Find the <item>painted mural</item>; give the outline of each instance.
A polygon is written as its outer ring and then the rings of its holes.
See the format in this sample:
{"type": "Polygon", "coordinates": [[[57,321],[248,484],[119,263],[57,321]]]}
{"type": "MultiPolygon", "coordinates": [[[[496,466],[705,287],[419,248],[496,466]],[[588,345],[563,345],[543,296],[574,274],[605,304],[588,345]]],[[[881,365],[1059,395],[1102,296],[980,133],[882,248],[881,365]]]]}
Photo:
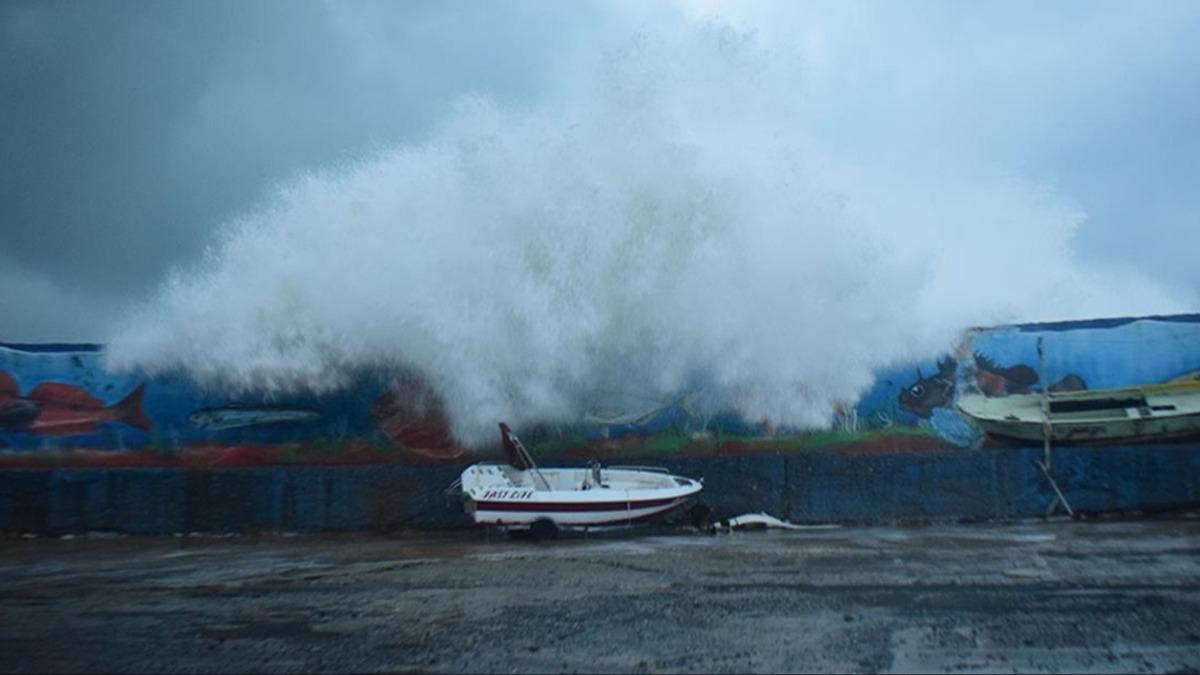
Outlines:
{"type": "MultiPolygon", "coordinates": [[[[826,430],[778,429],[715,406],[702,388],[661,399],[624,392],[598,392],[575,425],[533,425],[521,433],[536,455],[582,459],[649,458],[676,455],[727,455],[835,450],[849,452],[939,451],[987,447],[995,442],[955,406],[961,396],[973,393],[996,399],[1045,391],[1074,392],[1158,383],[1200,381],[1200,315],[1169,316],[1019,325],[970,330],[950,352],[927,362],[901,364],[877,372],[875,384],[855,403],[835,407],[826,430]]],[[[280,397],[204,389],[185,377],[154,377],[107,373],[100,364],[101,348],[95,345],[0,345],[0,466],[220,466],[433,463],[459,461],[469,452],[454,442],[446,416],[429,387],[415,377],[364,378],[354,386],[333,394],[280,397]]]]}

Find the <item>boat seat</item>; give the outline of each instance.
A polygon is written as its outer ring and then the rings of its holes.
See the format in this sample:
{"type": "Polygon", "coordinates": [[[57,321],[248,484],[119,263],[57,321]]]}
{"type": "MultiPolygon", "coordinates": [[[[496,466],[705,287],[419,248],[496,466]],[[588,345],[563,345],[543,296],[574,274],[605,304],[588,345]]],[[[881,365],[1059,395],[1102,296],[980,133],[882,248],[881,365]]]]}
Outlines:
{"type": "MultiPolygon", "coordinates": [[[[609,486],[605,484],[602,479],[601,467],[599,463],[593,460],[594,461],[589,462],[589,467],[591,474],[590,479],[591,477],[590,483],[594,483],[595,486],[601,488],[606,488],[609,486]]],[[[585,477],[585,483],[589,483],[588,479],[585,477]]]]}

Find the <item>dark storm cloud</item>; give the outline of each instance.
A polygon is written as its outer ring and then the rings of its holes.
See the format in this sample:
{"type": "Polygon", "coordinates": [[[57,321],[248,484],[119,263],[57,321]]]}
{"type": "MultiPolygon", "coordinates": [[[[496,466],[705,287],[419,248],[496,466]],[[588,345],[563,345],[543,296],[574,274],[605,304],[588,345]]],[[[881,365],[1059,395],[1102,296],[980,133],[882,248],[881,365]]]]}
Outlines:
{"type": "Polygon", "coordinates": [[[1200,88],[1194,84],[1200,64],[1200,5],[1195,2],[948,2],[714,3],[698,0],[652,5],[635,2],[330,2],[265,0],[21,2],[0,3],[0,340],[100,339],[126,304],[144,297],[171,267],[194,260],[217,227],[260,201],[272,185],[302,171],[360,158],[377,147],[422,140],[465,93],[482,92],[507,105],[536,107],[571,79],[571,59],[583,50],[576,41],[606,31],[628,37],[645,27],[716,14],[776,49],[797,50],[803,58],[805,104],[822,134],[850,137],[866,157],[879,145],[921,155],[954,151],[984,158],[1024,179],[1044,184],[1088,214],[1075,251],[1089,261],[1130,269],[1200,299],[1200,274],[1191,257],[1200,243],[1200,88]]]}
{"type": "Polygon", "coordinates": [[[44,316],[53,297],[88,295],[109,309],[148,291],[169,267],[193,258],[206,243],[214,226],[244,210],[276,182],[298,171],[353,158],[377,146],[412,140],[428,132],[455,98],[473,90],[516,104],[535,101],[563,43],[590,17],[583,5],[480,3],[340,3],[257,0],[250,2],[9,2],[0,7],[0,108],[0,310],[6,317],[0,339],[37,339],[104,334],[67,317],[44,316]]]}

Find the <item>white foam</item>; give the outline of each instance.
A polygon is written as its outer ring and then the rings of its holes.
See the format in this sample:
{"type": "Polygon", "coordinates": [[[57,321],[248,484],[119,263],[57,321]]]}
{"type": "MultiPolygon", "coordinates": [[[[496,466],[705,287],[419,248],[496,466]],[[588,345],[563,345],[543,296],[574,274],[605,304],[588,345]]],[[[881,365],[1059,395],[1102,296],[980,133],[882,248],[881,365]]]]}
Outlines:
{"type": "Polygon", "coordinates": [[[495,421],[575,420],[593,391],[616,388],[666,397],[687,383],[706,382],[714,405],[731,405],[749,418],[806,426],[826,424],[833,402],[857,399],[880,366],[945,351],[965,326],[996,321],[1071,317],[1174,308],[1160,290],[1135,278],[1116,283],[1073,259],[1070,239],[1085,217],[1072,204],[993,167],[935,152],[932,159],[822,137],[807,111],[805,62],[792,53],[763,50],[750,35],[712,24],[642,33],[593,58],[578,58],[562,97],[537,110],[505,110],[483,97],[466,97],[428,142],[391,148],[356,164],[319,171],[284,184],[256,210],[228,225],[201,262],[171,277],[111,340],[105,356],[113,369],[184,370],[206,384],[245,389],[326,391],[347,384],[360,369],[411,369],[424,377],[443,400],[460,439],[492,441],[495,421]]]}

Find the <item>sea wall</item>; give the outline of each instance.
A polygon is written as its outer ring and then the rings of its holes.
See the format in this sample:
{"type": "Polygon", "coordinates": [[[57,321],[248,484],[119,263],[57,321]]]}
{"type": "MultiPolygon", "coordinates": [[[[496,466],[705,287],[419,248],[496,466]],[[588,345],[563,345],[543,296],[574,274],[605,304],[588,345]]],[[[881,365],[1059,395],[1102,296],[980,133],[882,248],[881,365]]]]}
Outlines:
{"type": "MultiPolygon", "coordinates": [[[[419,467],[289,467],[192,470],[173,468],[14,470],[0,472],[0,531],[48,534],[112,531],[147,534],[248,532],[387,531],[469,527],[460,505],[442,493],[463,467],[449,464],[419,467]]],[[[1046,516],[1055,495],[1036,463],[1042,459],[1042,448],[1012,448],[953,452],[858,454],[826,452],[728,457],[678,458],[658,462],[678,473],[705,479],[702,499],[720,517],[762,511],[803,523],[918,523],[1046,516]]],[[[1053,474],[1071,506],[1080,513],[1151,511],[1200,506],[1200,446],[1185,444],[1094,448],[1072,447],[1053,451],[1053,474]]]]}
{"type": "MultiPolygon", "coordinates": [[[[381,530],[462,525],[459,510],[448,508],[441,492],[467,464],[496,457],[495,449],[458,447],[432,390],[417,378],[380,373],[361,376],[353,386],[331,394],[279,396],[200,387],[185,376],[107,372],[97,345],[0,345],[0,530],[40,532],[111,530],[136,532],[381,530]]],[[[1200,379],[1200,314],[1004,326],[972,330],[940,357],[885,368],[858,401],[831,409],[829,428],[815,431],[789,430],[741,417],[736,410],[707,407],[702,391],[686,391],[666,400],[652,400],[631,392],[599,392],[574,423],[537,425],[518,430],[538,460],[572,464],[595,458],[608,463],[648,462],[705,479],[704,499],[723,515],[762,510],[803,522],[831,522],[1003,518],[1041,515],[1054,494],[1037,464],[1042,448],[1009,447],[981,433],[954,407],[957,396],[969,392],[995,396],[1200,379]]],[[[1073,508],[1093,512],[1187,507],[1197,502],[1197,441],[1163,445],[1148,439],[1143,445],[1055,447],[1053,473],[1073,508]]]]}

